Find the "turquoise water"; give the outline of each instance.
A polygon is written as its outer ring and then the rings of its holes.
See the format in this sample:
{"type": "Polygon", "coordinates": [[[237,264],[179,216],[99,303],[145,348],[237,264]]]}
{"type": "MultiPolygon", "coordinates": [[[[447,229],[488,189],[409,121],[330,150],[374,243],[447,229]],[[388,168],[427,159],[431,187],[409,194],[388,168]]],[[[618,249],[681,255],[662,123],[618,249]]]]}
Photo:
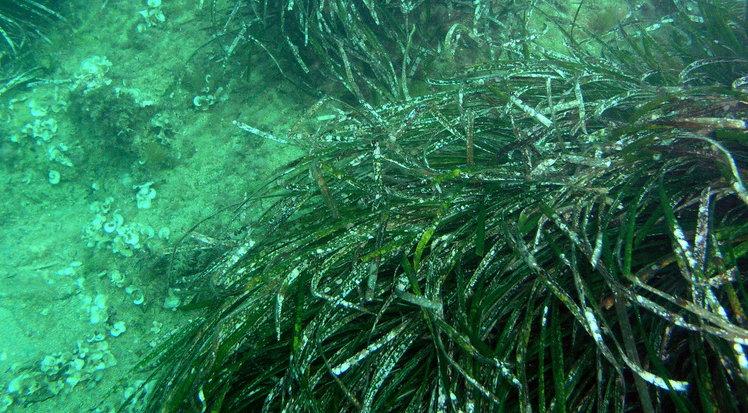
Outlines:
{"type": "MultiPolygon", "coordinates": [[[[548,77],[548,96],[532,85],[510,96],[500,88],[512,86],[511,74],[501,80],[480,78],[506,55],[520,56],[522,41],[560,55],[576,47],[564,41],[564,26],[588,49],[608,59],[609,50],[590,39],[613,34],[623,21],[640,20],[643,33],[658,35],[659,25],[667,25],[677,6],[698,17],[698,1],[388,2],[354,1],[368,26],[382,31],[365,33],[393,40],[386,21],[378,22],[377,6],[403,17],[412,9],[416,20],[430,27],[418,27],[364,60],[344,53],[348,43],[320,45],[313,32],[291,35],[297,43],[290,48],[281,34],[278,14],[258,19],[258,9],[285,4],[288,21],[313,17],[313,8],[294,15],[292,12],[314,2],[212,1],[212,0],[0,1],[0,412],[113,412],[122,405],[126,411],[152,411],[137,394],[152,395],[151,370],[132,368],[171,335],[201,323],[200,312],[183,310],[203,296],[191,290],[190,275],[210,273],[211,267],[229,262],[222,253],[243,250],[253,232],[246,225],[272,204],[272,200],[247,198],[272,178],[279,167],[339,139],[342,148],[350,137],[365,139],[380,132],[388,137],[366,145],[359,159],[345,151],[337,159],[315,163],[294,184],[283,187],[289,194],[301,190],[319,191],[319,210],[329,211],[329,221],[345,223],[351,231],[373,231],[370,240],[390,230],[386,215],[376,231],[362,224],[361,229],[346,199],[329,195],[327,185],[344,179],[346,168],[374,153],[374,162],[380,159],[380,142],[383,150],[406,154],[400,162],[420,162],[421,153],[396,147],[398,139],[406,139],[411,129],[433,127],[435,136],[448,131],[461,140],[459,150],[467,150],[463,165],[426,174],[414,185],[424,184],[419,196],[426,205],[448,191],[453,180],[483,179],[484,175],[468,176],[476,164],[528,159],[528,168],[517,173],[527,179],[546,179],[546,185],[573,186],[562,179],[583,169],[606,165],[600,154],[610,149],[595,140],[596,117],[610,115],[601,108],[607,97],[583,90],[589,102],[586,116],[581,84],[605,83],[588,73],[541,72],[548,77]],[[533,163],[535,154],[548,149],[527,149],[524,143],[492,147],[490,141],[472,146],[482,134],[494,133],[489,116],[511,118],[497,134],[509,136],[515,132],[519,142],[541,134],[557,122],[573,122],[573,134],[583,134],[586,143],[593,143],[569,162],[573,155],[563,160],[573,164],[575,172],[554,165],[556,159],[533,163]],[[491,110],[463,108],[463,96],[490,95],[491,110]],[[298,145],[300,135],[320,138],[320,144],[298,145]],[[27,20],[18,27],[1,18],[3,15],[27,20]],[[476,93],[473,89],[496,81],[496,88],[476,93]],[[568,18],[572,26],[552,24],[555,18],[568,18]],[[525,129],[516,126],[524,117],[535,125],[525,129]],[[401,106],[414,105],[392,122],[401,106]],[[381,68],[374,57],[388,56],[381,68]],[[571,87],[562,91],[558,85],[570,80],[571,87]],[[454,80],[467,72],[465,84],[454,80]],[[434,116],[430,127],[422,117],[434,116]]],[[[390,305],[418,308],[415,313],[445,315],[428,290],[422,296],[417,286],[403,293],[392,279],[402,268],[411,265],[409,275],[418,274],[421,253],[425,263],[436,244],[454,242],[435,222],[450,213],[450,201],[443,202],[431,225],[414,218],[411,236],[415,237],[394,266],[376,276],[369,275],[349,291],[359,291],[366,316],[390,311],[390,305]],[[377,301],[377,284],[392,282],[394,287],[379,287],[391,296],[377,301]],[[366,305],[385,303],[374,312],[366,305]]],[[[569,300],[580,300],[573,334],[589,332],[591,347],[600,333],[616,345],[608,344],[626,373],[627,392],[624,396],[601,389],[599,398],[638,400],[635,385],[651,386],[656,403],[670,403],[659,375],[666,368],[650,360],[641,363],[648,369],[632,380],[626,338],[618,342],[618,333],[601,332],[592,315],[612,309],[613,292],[595,297],[600,303],[587,306],[583,292],[574,291],[569,300]]],[[[722,105],[727,114],[705,111],[673,122],[690,133],[721,140],[717,132],[728,129],[728,142],[745,144],[745,54],[726,63],[739,68],[730,73],[733,99],[722,105]]],[[[735,370],[730,370],[737,389],[745,389],[748,367],[740,364],[746,339],[745,320],[733,319],[737,307],[729,307],[724,321],[713,321],[721,315],[716,304],[703,304],[711,317],[689,323],[713,322],[730,340],[715,347],[734,345],[735,370]]],[[[739,295],[715,289],[718,303],[746,301],[739,271],[744,265],[741,222],[746,205],[736,202],[725,207],[738,230],[731,227],[718,235],[721,243],[735,240],[734,275],[729,275],[739,295]]],[[[396,337],[405,343],[410,337],[405,323],[381,339],[337,349],[351,357],[336,360],[328,384],[396,337]]],[[[459,363],[441,355],[461,348],[472,356],[497,343],[476,345],[481,339],[495,340],[488,332],[472,332],[455,340],[451,330],[443,334],[448,349],[433,350],[440,370],[459,363]]],[[[277,281],[277,292],[267,304],[267,324],[283,325],[290,331],[302,324],[293,324],[291,315],[282,312],[284,294],[299,275],[297,266],[289,279],[265,280],[270,285],[277,281]]],[[[715,178],[710,187],[728,188],[715,190],[715,199],[733,196],[730,187],[739,192],[739,173],[745,174],[745,157],[736,156],[733,169],[725,162],[723,180],[715,178]]],[[[520,229],[537,224],[536,248],[541,244],[541,227],[573,215],[568,211],[540,220],[530,208],[515,208],[520,229]]],[[[490,249],[491,238],[531,236],[482,227],[462,251],[480,251],[480,257],[490,249]]],[[[370,409],[377,389],[354,396],[343,393],[330,396],[344,412],[370,409]]],[[[446,387],[421,396],[434,411],[466,411],[446,404],[446,387]]],[[[627,237],[611,240],[601,234],[592,269],[609,250],[623,251],[627,237]]],[[[362,249],[355,258],[368,264],[388,259],[387,238],[373,250],[362,249]]],[[[570,378],[579,369],[607,361],[604,350],[565,367],[570,378]]],[[[206,411],[203,385],[195,387],[181,408],[206,411]]],[[[491,392],[467,379],[449,390],[476,398],[491,392]]],[[[381,181],[382,167],[349,180],[350,186],[381,181]]],[[[527,317],[527,332],[536,316],[544,334],[550,301],[527,317]]],[[[531,378],[533,392],[497,396],[517,409],[517,400],[539,393],[531,378]]],[[[607,196],[607,189],[587,188],[600,196],[590,204],[610,206],[616,201],[607,196]]],[[[548,349],[548,392],[564,393],[551,383],[551,356],[556,364],[557,348],[548,349]]],[[[479,358],[465,362],[473,374],[489,359],[495,369],[499,359],[479,358]]],[[[681,371],[667,382],[672,388],[696,379],[681,371]]],[[[432,168],[427,158],[442,147],[435,144],[422,152],[426,163],[413,170],[432,168]]],[[[298,330],[279,352],[302,345],[298,330]]],[[[623,79],[627,85],[657,77],[648,73],[623,79]]],[[[516,336],[523,327],[519,312],[503,322],[516,324],[516,336]]],[[[534,294],[556,297],[543,287],[533,291],[530,302],[541,302],[534,294]]],[[[672,248],[666,231],[652,237],[672,248]]],[[[666,264],[687,262],[689,249],[666,264]]],[[[254,412],[262,401],[250,400],[243,408],[254,412]]],[[[430,162],[450,164],[453,152],[430,162]]],[[[470,330],[468,321],[455,316],[455,325],[470,330]]],[[[370,377],[350,383],[355,393],[370,377]]],[[[486,226],[485,212],[469,216],[486,226]]],[[[281,341],[281,327],[272,327],[270,335],[281,341]]],[[[344,28],[331,28],[334,37],[349,34],[344,28]]],[[[674,299],[666,302],[668,311],[681,307],[674,299]]],[[[469,377],[464,370],[455,370],[448,377],[469,377]]],[[[636,341],[643,356],[647,345],[662,344],[636,341]]],[[[506,362],[522,364],[521,356],[513,354],[506,362]]],[[[650,99],[651,89],[631,99],[650,99]]],[[[650,223],[667,229],[665,218],[650,223]]],[[[316,290],[313,297],[334,300],[316,290]]],[[[382,404],[403,411],[404,404],[382,404]]],[[[652,159],[660,156],[657,151],[641,156],[652,159]]],[[[250,281],[238,287],[253,292],[250,281]]],[[[698,411],[708,404],[687,404],[698,411]]],[[[324,256],[324,245],[317,247],[318,257],[324,256]]],[[[354,40],[363,44],[371,40],[365,36],[354,40]]],[[[560,409],[557,402],[546,405],[549,409],[560,409]]],[[[462,278],[452,289],[464,288],[462,278]]],[[[377,201],[365,211],[377,211],[377,201]]],[[[696,197],[687,206],[701,205],[696,197]]],[[[694,241],[694,228],[685,230],[694,241]]],[[[687,402],[698,399],[693,391],[687,402]]],[[[390,183],[411,177],[394,177],[390,183]]]]}
{"type": "MultiPolygon", "coordinates": [[[[185,323],[185,316],[173,310],[179,304],[179,292],[169,288],[164,262],[177,241],[193,224],[243,197],[297,150],[249,135],[232,124],[235,119],[272,131],[284,131],[310,100],[279,80],[267,61],[253,59],[253,71],[238,79],[227,78],[218,63],[206,68],[207,55],[190,56],[212,37],[207,7],[193,1],[165,1],[158,9],[164,18],[143,17],[141,11],[153,12],[144,1],[94,1],[55,2],[64,21],[41,22],[48,41],[32,38],[16,59],[3,55],[3,78],[26,73],[30,80],[3,93],[0,114],[0,180],[3,192],[0,273],[0,380],[3,384],[0,411],[59,412],[105,411],[123,401],[125,392],[143,378],[128,372],[134,363],[167,333],[185,323]]],[[[231,219],[221,216],[209,222],[179,246],[183,252],[221,247],[224,233],[231,230],[231,219]]]]}

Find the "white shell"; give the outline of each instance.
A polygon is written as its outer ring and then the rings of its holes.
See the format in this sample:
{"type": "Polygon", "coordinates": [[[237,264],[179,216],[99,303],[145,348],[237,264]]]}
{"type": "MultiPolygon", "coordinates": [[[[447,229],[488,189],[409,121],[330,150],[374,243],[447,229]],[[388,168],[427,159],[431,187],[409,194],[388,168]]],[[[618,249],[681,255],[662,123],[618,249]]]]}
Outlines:
{"type": "Polygon", "coordinates": [[[48,180],[50,184],[54,185],[59,184],[61,179],[61,175],[59,171],[53,170],[49,170],[48,175],[48,180]]]}
{"type": "Polygon", "coordinates": [[[145,302],[145,298],[144,293],[141,289],[136,287],[135,289],[134,287],[132,294],[133,300],[133,304],[137,305],[141,305],[145,302]]]}
{"type": "Polygon", "coordinates": [[[111,327],[110,331],[110,335],[114,337],[118,337],[119,336],[126,331],[126,326],[124,322],[123,321],[119,321],[115,323],[111,327]]]}

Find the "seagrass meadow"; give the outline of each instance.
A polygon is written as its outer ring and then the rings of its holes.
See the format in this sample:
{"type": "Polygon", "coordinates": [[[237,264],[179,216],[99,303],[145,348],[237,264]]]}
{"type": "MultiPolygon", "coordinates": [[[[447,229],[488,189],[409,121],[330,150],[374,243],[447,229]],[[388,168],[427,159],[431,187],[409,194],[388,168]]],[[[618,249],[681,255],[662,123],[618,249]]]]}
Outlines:
{"type": "MultiPolygon", "coordinates": [[[[599,19],[580,2],[566,9],[552,2],[249,2],[252,18],[280,25],[295,73],[309,73],[312,65],[343,88],[339,97],[327,95],[286,136],[306,153],[280,170],[276,178],[237,208],[254,208],[259,199],[270,203],[258,217],[247,222],[240,243],[203,269],[177,280],[194,288],[189,308],[202,310],[201,316],[141,363],[155,368],[146,401],[151,409],[213,411],[742,411],[748,406],[744,272],[748,197],[742,178],[746,157],[746,3],[725,1],[655,2],[599,13],[618,14],[608,27],[586,23],[599,19]],[[327,106],[335,99],[342,108],[330,115],[327,106]]],[[[271,54],[262,38],[251,39],[271,54]]]]}
{"type": "Polygon", "coordinates": [[[3,44],[3,48],[8,50],[14,54],[31,38],[41,38],[47,40],[41,28],[45,22],[54,19],[62,18],[59,14],[44,3],[31,0],[20,0],[16,1],[3,1],[0,6],[0,38],[3,44]]]}
{"type": "MultiPolygon", "coordinates": [[[[205,39],[188,51],[201,70],[182,73],[164,95],[186,88],[191,111],[221,111],[214,121],[274,154],[286,154],[268,176],[242,175],[252,164],[248,157],[228,156],[210,179],[190,188],[195,193],[225,193],[195,202],[202,207],[161,247],[142,257],[143,274],[159,282],[174,328],[128,361],[109,389],[127,388],[118,404],[95,404],[99,411],[188,412],[739,412],[748,410],[748,282],[748,189],[744,180],[748,158],[748,1],[729,0],[538,1],[534,0],[220,0],[199,2],[205,39]],[[259,90],[291,89],[299,104],[271,121],[238,110],[260,91],[240,88],[258,70],[266,71],[259,90]],[[230,181],[222,170],[239,170],[230,181]],[[143,378],[127,387],[130,374],[143,378]]],[[[144,165],[190,164],[190,158],[170,157],[155,150],[132,126],[135,136],[119,156],[144,165]]],[[[165,1],[149,1],[143,17],[156,28],[170,12],[165,1]]],[[[155,178],[134,187],[139,209],[150,193],[155,178]]],[[[56,18],[57,12],[31,1],[26,3],[41,19],[56,18]]],[[[188,135],[159,126],[167,141],[188,135]]],[[[161,221],[176,220],[180,210],[165,208],[161,221]]],[[[141,112],[132,110],[118,118],[116,126],[141,112]]],[[[240,153],[253,148],[230,141],[240,153]]],[[[106,110],[92,121],[108,123],[106,110]]],[[[117,239],[103,243],[119,252],[117,239]]],[[[16,35],[4,37],[8,51],[16,35]]]]}

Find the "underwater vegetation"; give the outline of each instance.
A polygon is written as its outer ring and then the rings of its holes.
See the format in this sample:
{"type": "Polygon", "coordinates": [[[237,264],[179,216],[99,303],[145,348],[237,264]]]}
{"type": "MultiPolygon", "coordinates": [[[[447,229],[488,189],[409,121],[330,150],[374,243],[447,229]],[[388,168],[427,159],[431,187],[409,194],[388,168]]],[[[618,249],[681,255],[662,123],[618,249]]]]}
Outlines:
{"type": "Polygon", "coordinates": [[[46,40],[44,33],[44,27],[54,20],[63,18],[52,8],[54,1],[44,0],[0,0],[0,96],[12,89],[27,82],[33,78],[32,74],[33,70],[21,70],[13,65],[26,44],[33,40],[46,40]]]}
{"type": "Polygon", "coordinates": [[[12,56],[16,55],[25,43],[32,38],[40,38],[45,39],[42,27],[45,23],[52,19],[61,18],[59,14],[50,7],[51,0],[2,0],[0,3],[0,56],[7,54],[12,56]]]}
{"type": "Polygon", "coordinates": [[[236,2],[226,22],[219,25],[216,38],[222,46],[226,58],[251,48],[257,53],[269,55],[283,74],[313,95],[329,94],[356,103],[382,103],[407,99],[416,94],[425,74],[438,58],[451,57],[451,64],[458,66],[476,62],[477,56],[494,58],[502,53],[504,41],[522,34],[520,29],[528,11],[525,2],[494,0],[475,2],[437,1],[353,1],[285,0],[279,1],[246,0],[236,2]],[[457,49],[465,43],[472,45],[471,53],[454,56],[457,49]]]}
{"type": "MultiPolygon", "coordinates": [[[[194,319],[136,367],[153,369],[150,378],[130,401],[142,400],[147,411],[595,411],[744,411],[748,405],[748,334],[745,268],[748,249],[748,190],[745,185],[748,102],[748,42],[743,0],[668,1],[667,14],[645,18],[632,11],[610,29],[581,24],[574,9],[562,12],[530,2],[504,2],[523,5],[563,39],[563,47],[550,47],[524,25],[497,55],[482,58],[456,73],[422,73],[427,90],[416,95],[405,91],[411,75],[406,65],[377,60],[411,48],[402,40],[423,37],[422,49],[445,47],[455,23],[446,20],[446,39],[429,40],[420,9],[430,2],[239,2],[282,27],[292,61],[313,53],[359,104],[323,99],[285,137],[307,153],[280,170],[275,179],[231,212],[252,209],[265,211],[245,225],[234,246],[199,272],[172,276],[174,285],[189,291],[182,309],[197,312],[194,319]]],[[[465,49],[491,43],[492,36],[465,26],[477,41],[465,49]]],[[[407,52],[394,59],[402,63],[416,58],[407,52]]],[[[464,14],[460,22],[471,23],[476,11],[464,14]]]]}

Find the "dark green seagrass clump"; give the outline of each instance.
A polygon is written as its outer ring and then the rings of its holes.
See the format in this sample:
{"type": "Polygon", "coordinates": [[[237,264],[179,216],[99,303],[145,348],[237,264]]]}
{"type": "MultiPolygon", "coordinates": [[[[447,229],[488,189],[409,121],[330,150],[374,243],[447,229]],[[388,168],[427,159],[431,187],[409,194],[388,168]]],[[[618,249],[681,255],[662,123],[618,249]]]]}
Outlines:
{"type": "Polygon", "coordinates": [[[49,0],[0,0],[0,96],[17,87],[33,79],[33,72],[37,69],[23,70],[19,67],[17,58],[27,43],[33,39],[46,39],[43,33],[43,27],[53,20],[63,18],[49,6],[54,2],[49,0]]]}
{"type": "MultiPolygon", "coordinates": [[[[457,67],[490,60],[514,50],[511,43],[529,36],[524,30],[524,22],[529,13],[526,1],[485,0],[481,1],[423,0],[418,1],[326,0],[237,0],[224,12],[226,21],[218,19],[216,41],[222,48],[222,59],[228,60],[241,55],[269,55],[282,73],[314,95],[325,93],[357,103],[372,104],[406,100],[423,93],[425,76],[446,62],[457,67]]],[[[224,10],[216,5],[216,11],[224,10]]]]}
{"type": "Polygon", "coordinates": [[[0,0],[0,55],[4,54],[15,56],[25,44],[31,39],[37,38],[46,39],[43,33],[43,26],[53,19],[62,18],[59,14],[49,7],[51,2],[48,0],[0,0]]]}
{"type": "Polygon", "coordinates": [[[579,25],[576,12],[524,4],[563,40],[553,48],[532,28],[513,51],[450,77],[430,80],[434,93],[406,96],[400,86],[388,89],[401,94],[397,103],[355,106],[323,124],[311,121],[297,125],[288,136],[309,153],[286,166],[270,184],[241,207],[265,211],[242,232],[242,241],[205,269],[180,281],[193,292],[185,310],[199,311],[193,321],[137,366],[154,370],[143,392],[148,411],[430,412],[557,411],[745,411],[748,406],[748,340],[746,272],[748,245],[748,190],[743,179],[748,158],[748,48],[742,0],[669,1],[669,12],[651,19],[633,12],[607,33],[579,25]]]}

